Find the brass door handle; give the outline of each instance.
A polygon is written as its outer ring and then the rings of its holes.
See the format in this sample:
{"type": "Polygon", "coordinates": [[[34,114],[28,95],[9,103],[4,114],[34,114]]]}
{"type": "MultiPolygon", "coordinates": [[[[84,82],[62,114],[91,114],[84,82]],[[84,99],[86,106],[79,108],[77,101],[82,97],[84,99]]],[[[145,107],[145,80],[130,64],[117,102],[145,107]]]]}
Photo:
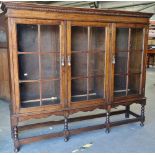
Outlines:
{"type": "Polygon", "coordinates": [[[68,56],[67,59],[68,66],[71,66],[71,56],[68,56]]]}
{"type": "Polygon", "coordinates": [[[115,56],[113,54],[112,60],[112,64],[115,64],[116,63],[115,56]]]}
{"type": "Polygon", "coordinates": [[[63,55],[61,58],[61,66],[65,66],[65,59],[63,55]]]}

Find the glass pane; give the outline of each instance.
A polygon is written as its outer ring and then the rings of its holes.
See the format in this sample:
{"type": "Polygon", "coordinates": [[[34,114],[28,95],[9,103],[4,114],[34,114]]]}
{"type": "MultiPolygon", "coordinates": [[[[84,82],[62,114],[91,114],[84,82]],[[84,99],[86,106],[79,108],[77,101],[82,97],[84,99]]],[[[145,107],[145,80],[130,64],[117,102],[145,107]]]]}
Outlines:
{"type": "Polygon", "coordinates": [[[76,101],[87,100],[87,79],[86,78],[84,79],[76,79],[71,81],[71,90],[72,94],[71,101],[74,102],[76,101]]]}
{"type": "Polygon", "coordinates": [[[116,31],[116,51],[119,52],[127,52],[128,50],[128,40],[129,32],[129,28],[117,28],[116,31]]]}
{"type": "Polygon", "coordinates": [[[131,45],[130,60],[130,73],[140,73],[141,71],[142,60],[143,48],[143,29],[141,28],[133,28],[135,29],[131,29],[131,45]],[[135,60],[136,57],[136,62],[135,60]]]}
{"type": "Polygon", "coordinates": [[[43,82],[42,85],[42,105],[57,104],[61,103],[60,102],[60,81],[58,80],[52,80],[54,81],[43,82]]]}
{"type": "Polygon", "coordinates": [[[118,75],[115,75],[114,78],[114,96],[126,96],[126,80],[127,76],[123,75],[122,76],[118,75]]]}
{"type": "Polygon", "coordinates": [[[89,100],[94,99],[100,98],[104,98],[104,91],[103,93],[104,87],[104,78],[102,77],[96,77],[98,76],[89,78],[89,100]]]}
{"type": "Polygon", "coordinates": [[[126,74],[127,72],[127,68],[128,52],[128,43],[129,29],[127,28],[117,28],[116,33],[116,53],[115,57],[116,61],[115,66],[115,74],[126,74]]]}
{"type": "Polygon", "coordinates": [[[73,26],[71,29],[71,39],[72,41],[71,46],[71,50],[74,51],[87,51],[88,49],[88,29],[87,27],[73,26]]]}
{"type": "Polygon", "coordinates": [[[38,55],[18,55],[19,71],[19,80],[38,80],[39,78],[39,59],[38,55]]]}
{"type": "Polygon", "coordinates": [[[61,77],[60,76],[60,55],[55,53],[53,53],[51,54],[41,55],[41,67],[42,79],[57,78],[61,77]]]}
{"type": "Polygon", "coordinates": [[[72,77],[81,76],[87,76],[87,53],[75,53],[73,54],[72,52],[71,64],[72,68],[71,66],[71,75],[72,77]]]}
{"type": "Polygon", "coordinates": [[[39,106],[40,104],[40,94],[39,89],[40,91],[39,84],[40,83],[21,83],[20,86],[20,95],[21,107],[24,108],[28,107],[39,106]]]}
{"type": "Polygon", "coordinates": [[[143,49],[143,29],[141,28],[132,28],[131,31],[131,50],[142,51],[143,49]]]}
{"type": "Polygon", "coordinates": [[[72,102],[86,100],[92,99],[103,98],[104,96],[104,92],[103,94],[104,88],[104,81],[103,76],[104,78],[105,57],[105,28],[101,27],[87,27],[73,26],[72,29],[72,46],[71,73],[71,78],[72,76],[71,87],[72,87],[71,94],[72,98],[71,99],[72,102]],[[90,38],[87,37],[89,36],[90,38]],[[76,78],[79,77],[78,79],[76,78]],[[81,78],[84,77],[86,78],[81,78]]]}
{"type": "Polygon", "coordinates": [[[41,33],[40,31],[41,39],[40,37],[41,46],[40,44],[41,52],[60,52],[60,41],[59,26],[57,25],[41,25],[40,28],[41,33]]]}
{"type": "Polygon", "coordinates": [[[115,74],[126,74],[127,72],[127,66],[128,56],[128,52],[117,52],[115,57],[116,63],[115,61],[114,71],[115,69],[115,74]]]}
{"type": "Polygon", "coordinates": [[[140,78],[141,80],[140,75],[142,74],[130,74],[129,77],[129,82],[128,91],[128,95],[133,94],[139,94],[140,84],[140,78]]]}
{"type": "Polygon", "coordinates": [[[99,27],[92,27],[91,30],[91,42],[90,47],[91,45],[90,49],[93,50],[99,50],[104,51],[105,49],[105,28],[99,27]]]}
{"type": "Polygon", "coordinates": [[[141,69],[142,59],[142,52],[131,51],[130,54],[130,68],[129,66],[130,73],[141,73],[141,69]]]}
{"type": "Polygon", "coordinates": [[[38,26],[36,25],[32,25],[28,24],[30,25],[22,24],[17,24],[17,37],[18,51],[21,52],[37,52],[38,50],[38,26]]]}
{"type": "Polygon", "coordinates": [[[116,60],[114,68],[114,74],[115,72],[114,79],[114,95],[115,97],[120,96],[126,96],[126,82],[127,76],[124,74],[127,74],[128,55],[129,33],[129,28],[117,28],[116,31],[116,51],[115,60],[116,60]]]}
{"type": "Polygon", "coordinates": [[[103,75],[104,74],[105,62],[105,52],[97,52],[95,53],[89,53],[89,75],[97,75],[100,74],[98,75],[102,74],[103,75]]]}

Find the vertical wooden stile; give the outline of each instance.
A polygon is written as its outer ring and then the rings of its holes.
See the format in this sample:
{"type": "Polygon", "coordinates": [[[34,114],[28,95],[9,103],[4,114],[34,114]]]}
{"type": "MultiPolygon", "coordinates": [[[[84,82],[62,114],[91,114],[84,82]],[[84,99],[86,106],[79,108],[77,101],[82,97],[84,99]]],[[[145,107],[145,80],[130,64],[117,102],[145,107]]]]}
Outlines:
{"type": "Polygon", "coordinates": [[[38,23],[38,49],[39,63],[39,82],[40,88],[39,86],[40,90],[39,89],[40,93],[40,106],[42,106],[42,75],[41,62],[41,49],[40,45],[41,45],[40,39],[41,35],[40,37],[41,33],[40,35],[41,28],[40,30],[40,26],[38,23]]]}
{"type": "Polygon", "coordinates": [[[88,45],[87,49],[88,47],[87,56],[87,101],[89,98],[89,79],[90,81],[89,76],[89,57],[91,50],[91,29],[89,25],[88,28],[88,35],[87,33],[88,37],[88,45]]]}
{"type": "Polygon", "coordinates": [[[128,49],[127,53],[128,51],[127,64],[127,72],[126,77],[127,75],[126,79],[127,77],[126,82],[126,97],[128,94],[128,90],[129,82],[129,78],[130,72],[129,74],[130,70],[130,59],[131,45],[131,28],[129,28],[128,39],[128,49]]]}
{"type": "MultiPolygon", "coordinates": [[[[67,66],[67,89],[68,87],[67,93],[68,99],[67,97],[68,101],[68,106],[72,106],[70,105],[71,101],[71,92],[72,94],[71,89],[71,70],[72,64],[71,62],[71,66],[67,66]]],[[[72,34],[71,29],[71,22],[69,21],[67,21],[67,48],[66,55],[71,57],[72,60],[71,49],[71,32],[72,34]]]]}

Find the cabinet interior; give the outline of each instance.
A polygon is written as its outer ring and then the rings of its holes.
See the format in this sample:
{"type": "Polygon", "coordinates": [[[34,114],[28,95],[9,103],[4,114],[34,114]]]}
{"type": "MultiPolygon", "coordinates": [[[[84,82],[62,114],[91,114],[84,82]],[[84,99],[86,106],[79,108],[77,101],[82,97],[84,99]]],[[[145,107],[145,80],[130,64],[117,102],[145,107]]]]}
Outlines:
{"type": "Polygon", "coordinates": [[[45,25],[17,24],[17,37],[18,57],[19,71],[20,95],[21,107],[24,108],[39,106],[53,104],[60,104],[60,86],[61,76],[60,59],[61,55],[60,50],[60,25],[45,25]]]}
{"type": "Polygon", "coordinates": [[[114,96],[116,97],[132,95],[139,94],[140,92],[140,84],[142,79],[141,74],[142,76],[143,52],[143,28],[116,28],[116,55],[115,53],[116,59],[116,63],[114,69],[114,96]]]}
{"type": "Polygon", "coordinates": [[[101,98],[104,98],[104,83],[105,77],[104,79],[105,61],[105,27],[77,26],[72,26],[71,29],[71,61],[72,59],[71,66],[71,101],[73,102],[85,100],[89,100],[101,98]]]}

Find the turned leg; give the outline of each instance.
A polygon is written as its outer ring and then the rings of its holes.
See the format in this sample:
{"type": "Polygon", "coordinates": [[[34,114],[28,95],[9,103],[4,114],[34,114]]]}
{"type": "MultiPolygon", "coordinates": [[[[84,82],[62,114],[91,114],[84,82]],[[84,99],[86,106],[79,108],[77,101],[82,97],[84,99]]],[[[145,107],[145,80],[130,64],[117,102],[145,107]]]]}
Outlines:
{"type": "Polygon", "coordinates": [[[64,121],[64,140],[66,143],[69,139],[69,135],[68,124],[68,118],[69,117],[65,116],[64,121]]]}
{"type": "Polygon", "coordinates": [[[125,118],[129,118],[130,105],[127,105],[126,107],[125,118]]]}
{"type": "Polygon", "coordinates": [[[106,131],[104,132],[109,133],[110,133],[110,110],[107,110],[106,117],[106,131]]]}
{"type": "Polygon", "coordinates": [[[18,152],[19,150],[20,145],[19,147],[18,133],[18,129],[17,126],[13,128],[13,136],[14,140],[13,138],[14,142],[14,152],[18,152]]]}
{"type": "Polygon", "coordinates": [[[144,126],[145,116],[145,104],[142,104],[141,107],[141,121],[140,126],[144,127],[142,126],[144,126]]]}

